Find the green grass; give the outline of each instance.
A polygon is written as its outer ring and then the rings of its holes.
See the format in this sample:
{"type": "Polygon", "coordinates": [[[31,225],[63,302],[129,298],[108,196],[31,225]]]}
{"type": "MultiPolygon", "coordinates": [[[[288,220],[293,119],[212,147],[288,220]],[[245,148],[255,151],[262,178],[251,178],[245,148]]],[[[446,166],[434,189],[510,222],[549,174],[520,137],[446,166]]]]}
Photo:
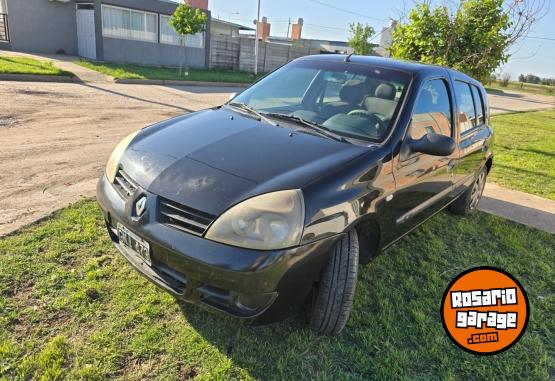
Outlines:
{"type": "Polygon", "coordinates": [[[209,82],[224,82],[245,83],[249,84],[262,75],[256,76],[252,73],[240,71],[236,71],[216,69],[189,69],[187,76],[183,74],[179,77],[178,68],[144,66],[131,64],[122,64],[103,62],[96,62],[84,60],[80,60],[75,63],[93,70],[95,70],[118,79],[143,79],[166,80],[206,81],[209,82]]]}
{"type": "Polygon", "coordinates": [[[496,115],[491,119],[494,131],[494,164],[489,179],[503,186],[555,200],[555,110],[496,115]]]}
{"type": "Polygon", "coordinates": [[[510,82],[504,87],[500,81],[493,81],[487,85],[487,90],[493,92],[493,93],[503,91],[504,89],[535,94],[553,96],[555,93],[555,86],[551,86],[538,84],[515,82],[510,82]]]}
{"type": "Polygon", "coordinates": [[[0,55],[0,73],[5,74],[22,74],[45,75],[72,76],[74,74],[57,68],[53,66],[52,62],[48,61],[41,61],[34,59],[25,57],[7,56],[0,55]]]}
{"type": "Polygon", "coordinates": [[[108,240],[99,209],[93,202],[85,201],[58,212],[52,219],[0,240],[0,380],[44,379],[131,380],[171,380],[196,378],[200,380],[257,379],[421,379],[470,380],[487,379],[552,380],[555,373],[554,361],[555,301],[553,280],[555,276],[555,237],[481,212],[467,220],[441,213],[360,271],[353,313],[345,330],[339,337],[321,337],[308,330],[301,318],[292,318],[281,323],[259,327],[247,327],[235,320],[211,313],[190,305],[183,305],[145,280],[121,258],[108,240]],[[518,344],[505,353],[490,357],[475,356],[459,350],[445,335],[439,317],[440,300],[449,281],[462,270],[479,265],[492,265],[506,269],[522,282],[530,298],[531,316],[527,331],[518,344]]]}

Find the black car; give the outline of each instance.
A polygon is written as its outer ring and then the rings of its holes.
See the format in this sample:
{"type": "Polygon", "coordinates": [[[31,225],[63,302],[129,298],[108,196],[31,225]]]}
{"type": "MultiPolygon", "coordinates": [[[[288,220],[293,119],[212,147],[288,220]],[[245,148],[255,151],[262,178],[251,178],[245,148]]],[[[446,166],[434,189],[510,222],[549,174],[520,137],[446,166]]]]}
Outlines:
{"type": "Polygon", "coordinates": [[[253,323],[272,322],[297,312],[304,306],[312,328],[323,333],[337,333],[345,327],[352,306],[359,264],[369,262],[374,256],[445,207],[458,214],[470,214],[477,208],[492,161],[492,135],[486,94],[481,83],[463,74],[446,68],[373,57],[334,55],[302,57],[276,70],[222,106],[177,117],[142,129],[124,139],[116,148],[98,185],[97,193],[111,239],[124,257],[146,277],[181,300],[224,312],[253,323]]]}

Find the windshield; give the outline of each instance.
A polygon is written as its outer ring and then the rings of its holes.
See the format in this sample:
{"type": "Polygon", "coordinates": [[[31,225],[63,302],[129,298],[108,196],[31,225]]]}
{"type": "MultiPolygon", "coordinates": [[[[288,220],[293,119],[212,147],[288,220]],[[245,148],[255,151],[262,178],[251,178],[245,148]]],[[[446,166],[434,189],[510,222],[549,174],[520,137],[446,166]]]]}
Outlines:
{"type": "Polygon", "coordinates": [[[300,120],[305,121],[340,136],[373,141],[381,141],[386,137],[403,98],[411,75],[405,72],[368,65],[345,62],[323,62],[319,60],[299,60],[291,63],[275,71],[233,99],[232,103],[245,105],[261,114],[270,117],[288,116],[290,121],[300,120]]]}

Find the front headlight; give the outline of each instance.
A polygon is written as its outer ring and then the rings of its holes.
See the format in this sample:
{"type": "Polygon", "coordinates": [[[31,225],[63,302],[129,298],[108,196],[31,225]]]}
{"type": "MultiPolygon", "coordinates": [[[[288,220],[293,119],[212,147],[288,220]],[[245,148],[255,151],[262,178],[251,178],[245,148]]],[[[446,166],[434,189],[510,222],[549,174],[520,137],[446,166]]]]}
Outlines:
{"type": "Polygon", "coordinates": [[[225,212],[217,219],[209,229],[205,237],[211,240],[240,247],[263,250],[281,249],[298,245],[300,242],[303,230],[305,210],[303,196],[301,190],[284,190],[270,193],[251,198],[236,205],[225,212]]]}
{"type": "Polygon", "coordinates": [[[130,134],[121,141],[116,147],[112,153],[110,157],[106,166],[106,174],[109,180],[112,184],[117,173],[121,157],[130,143],[133,139],[139,132],[140,130],[130,134]]]}

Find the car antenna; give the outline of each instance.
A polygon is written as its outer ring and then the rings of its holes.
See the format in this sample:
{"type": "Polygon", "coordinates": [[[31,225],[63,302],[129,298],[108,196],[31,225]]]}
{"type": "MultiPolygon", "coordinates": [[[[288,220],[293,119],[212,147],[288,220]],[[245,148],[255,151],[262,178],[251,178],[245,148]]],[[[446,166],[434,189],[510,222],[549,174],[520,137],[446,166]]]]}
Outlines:
{"type": "Polygon", "coordinates": [[[351,53],[345,57],[344,62],[350,62],[351,56],[355,53],[351,53]]]}

